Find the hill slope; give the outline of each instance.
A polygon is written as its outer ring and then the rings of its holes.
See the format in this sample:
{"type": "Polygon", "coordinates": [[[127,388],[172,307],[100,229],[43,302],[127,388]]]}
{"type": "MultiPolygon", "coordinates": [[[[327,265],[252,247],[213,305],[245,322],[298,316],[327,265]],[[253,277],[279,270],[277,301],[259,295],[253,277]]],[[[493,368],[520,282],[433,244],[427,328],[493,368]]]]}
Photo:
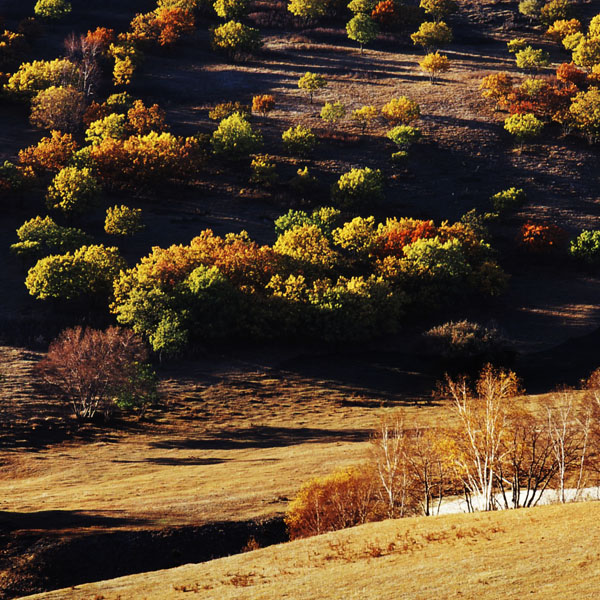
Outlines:
{"type": "Polygon", "coordinates": [[[377,600],[386,599],[476,598],[480,600],[503,598],[597,598],[600,582],[600,530],[597,526],[600,504],[592,502],[567,505],[555,505],[523,510],[430,518],[416,518],[381,522],[200,564],[121,578],[28,597],[49,600],[118,599],[173,599],[200,597],[204,600],[292,598],[296,600],[311,599],[377,600]]]}

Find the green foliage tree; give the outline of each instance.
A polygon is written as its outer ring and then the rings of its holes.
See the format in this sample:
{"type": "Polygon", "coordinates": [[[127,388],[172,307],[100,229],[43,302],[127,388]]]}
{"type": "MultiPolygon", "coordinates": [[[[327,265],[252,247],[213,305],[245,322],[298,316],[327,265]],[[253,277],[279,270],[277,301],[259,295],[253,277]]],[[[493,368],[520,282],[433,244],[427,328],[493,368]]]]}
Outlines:
{"type": "Polygon", "coordinates": [[[365,14],[370,15],[374,8],[375,3],[371,0],[352,0],[348,4],[348,8],[352,13],[357,14],[365,14]]]}
{"type": "Polygon", "coordinates": [[[104,228],[105,232],[110,235],[129,236],[136,234],[144,229],[144,225],[142,219],[142,210],[138,208],[131,208],[124,205],[120,206],[116,205],[107,209],[106,214],[104,228]]]}
{"type": "Polygon", "coordinates": [[[525,141],[532,139],[540,135],[545,124],[532,113],[525,113],[523,114],[515,114],[509,117],[505,121],[504,127],[511,135],[515,136],[521,147],[525,141]]]}
{"type": "Polygon", "coordinates": [[[358,13],[347,23],[346,28],[347,34],[350,39],[359,43],[361,55],[364,51],[364,45],[368,44],[378,36],[379,29],[376,23],[369,15],[362,13],[358,13]]]}
{"type": "Polygon", "coordinates": [[[383,199],[383,177],[380,170],[375,170],[368,167],[364,168],[354,168],[350,171],[340,176],[337,182],[332,186],[332,198],[344,207],[354,207],[369,202],[377,201],[383,199]]]}
{"type": "Polygon", "coordinates": [[[339,210],[332,207],[322,207],[314,210],[310,215],[304,211],[291,209],[285,214],[279,217],[274,222],[275,228],[275,232],[278,236],[288,230],[300,225],[314,225],[319,228],[325,237],[332,240],[332,231],[336,226],[340,219],[341,214],[339,210]]]}
{"type": "Polygon", "coordinates": [[[258,29],[253,28],[238,22],[231,20],[224,24],[213,29],[211,42],[214,49],[223,52],[232,58],[238,57],[244,53],[251,53],[257,50],[261,47],[262,43],[258,29]]]}
{"type": "Polygon", "coordinates": [[[539,17],[542,4],[541,0],[521,0],[518,5],[518,9],[521,14],[531,19],[534,19],[539,17]]]}
{"type": "Polygon", "coordinates": [[[327,4],[326,0],[290,0],[288,4],[288,9],[292,14],[305,20],[317,19],[324,16],[327,12],[327,4]]]}
{"type": "Polygon", "coordinates": [[[269,156],[265,155],[256,155],[252,160],[251,164],[252,174],[250,181],[255,184],[269,187],[276,183],[278,179],[278,176],[276,170],[276,166],[269,156]]]}
{"type": "Polygon", "coordinates": [[[309,154],[313,151],[317,143],[316,137],[310,128],[305,127],[301,125],[297,125],[286,130],[282,133],[282,139],[287,151],[302,156],[309,154]]]}
{"type": "Polygon", "coordinates": [[[386,137],[392,141],[400,150],[406,150],[413,144],[421,139],[421,133],[419,129],[408,125],[400,125],[393,128],[387,132],[386,137]]]}
{"type": "Polygon", "coordinates": [[[515,38],[507,42],[507,48],[509,53],[515,54],[520,51],[528,47],[527,39],[523,38],[515,38]]]}
{"type": "Polygon", "coordinates": [[[38,259],[46,255],[67,252],[78,248],[91,241],[91,237],[80,229],[60,226],[49,216],[43,217],[38,216],[27,221],[16,231],[19,242],[11,245],[11,251],[23,258],[29,259],[33,258],[38,259]]]}
{"type": "Polygon", "coordinates": [[[586,91],[581,91],[574,97],[569,108],[570,115],[574,125],[587,139],[590,144],[597,143],[600,139],[600,89],[597,87],[591,87],[586,91]]]}
{"type": "Polygon", "coordinates": [[[600,230],[584,230],[575,239],[570,242],[569,250],[569,254],[574,258],[590,265],[596,265],[600,263],[600,230]]]}
{"type": "Polygon", "coordinates": [[[458,4],[453,0],[420,0],[420,6],[425,12],[433,17],[436,21],[440,21],[458,10],[458,4]]]}
{"type": "Polygon", "coordinates": [[[435,49],[450,43],[453,37],[451,28],[443,21],[437,22],[422,22],[417,32],[411,34],[411,39],[415,45],[420,45],[429,53],[435,49]]]}
{"type": "Polygon", "coordinates": [[[126,136],[127,119],[125,115],[116,113],[112,113],[104,117],[92,122],[86,131],[86,141],[94,145],[99,145],[104,140],[108,138],[119,140],[123,140],[126,136]]]}
{"type": "Polygon", "coordinates": [[[378,111],[376,107],[371,105],[365,105],[360,108],[353,111],[351,115],[352,120],[356,122],[360,126],[363,133],[364,133],[367,127],[376,119],[378,115],[378,111]]]}
{"type": "Polygon", "coordinates": [[[37,16],[48,19],[60,19],[68,15],[72,9],[71,3],[66,0],[38,0],[34,7],[34,11],[37,16]]]}
{"type": "Polygon", "coordinates": [[[344,105],[340,101],[336,101],[333,103],[326,102],[321,111],[320,114],[321,119],[331,124],[335,124],[344,117],[346,113],[346,109],[344,105]]]}
{"type": "Polygon", "coordinates": [[[525,190],[512,187],[492,195],[491,200],[494,212],[499,215],[503,215],[516,209],[524,204],[527,198],[525,190]]]}
{"type": "Polygon", "coordinates": [[[16,97],[29,97],[52,86],[62,87],[71,86],[77,88],[80,77],[79,69],[76,64],[66,59],[55,59],[50,61],[38,60],[22,63],[17,70],[10,77],[4,87],[5,91],[16,97]]]}
{"type": "Polygon", "coordinates": [[[311,105],[313,102],[313,95],[319,90],[327,86],[328,84],[326,80],[322,75],[310,72],[306,72],[298,81],[298,87],[301,89],[306,90],[309,94],[311,105]]]}
{"type": "Polygon", "coordinates": [[[517,67],[524,70],[539,71],[549,66],[550,62],[550,58],[548,53],[542,49],[535,49],[528,45],[526,48],[517,52],[515,56],[517,67]]]}
{"type": "Polygon", "coordinates": [[[227,20],[235,20],[244,17],[248,12],[249,4],[248,0],[216,0],[213,5],[216,14],[220,17],[227,20]]]}
{"type": "Polygon", "coordinates": [[[331,247],[329,241],[317,225],[307,223],[293,227],[284,231],[277,239],[273,247],[277,253],[290,258],[306,269],[327,270],[332,269],[338,261],[338,255],[331,247]]]}
{"type": "Polygon", "coordinates": [[[216,131],[212,134],[211,143],[215,154],[230,159],[238,159],[246,157],[259,149],[262,144],[262,137],[260,132],[254,131],[250,123],[243,118],[239,113],[235,113],[221,121],[216,131]]]}
{"type": "Polygon", "coordinates": [[[106,247],[102,245],[83,246],[72,253],[67,253],[60,255],[50,255],[39,260],[28,272],[25,283],[29,293],[37,299],[71,300],[87,297],[92,298],[98,296],[106,298],[112,289],[112,283],[125,267],[125,263],[117,247],[106,247]]]}
{"type": "Polygon", "coordinates": [[[100,195],[100,187],[89,168],[79,169],[75,167],[65,167],[55,176],[46,194],[46,201],[48,208],[60,210],[66,215],[81,214],[95,205],[100,195]]]}

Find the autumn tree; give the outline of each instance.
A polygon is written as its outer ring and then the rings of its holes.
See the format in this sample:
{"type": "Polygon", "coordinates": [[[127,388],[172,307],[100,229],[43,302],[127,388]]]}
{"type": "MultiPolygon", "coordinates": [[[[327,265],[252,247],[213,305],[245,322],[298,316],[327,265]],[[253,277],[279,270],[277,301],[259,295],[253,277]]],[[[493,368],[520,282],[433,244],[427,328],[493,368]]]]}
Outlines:
{"type": "Polygon", "coordinates": [[[92,420],[99,412],[107,422],[119,406],[142,409],[157,398],[156,379],[146,362],[148,357],[146,349],[140,338],[129,330],[117,327],[110,327],[105,330],[78,327],[64,330],[50,345],[46,356],[36,367],[37,373],[49,388],[71,406],[77,419],[83,421],[92,420]]]}
{"type": "Polygon", "coordinates": [[[438,52],[427,54],[419,63],[421,69],[429,74],[431,83],[434,83],[438,75],[447,71],[450,69],[450,62],[447,56],[443,55],[438,52]]]}
{"type": "Polygon", "coordinates": [[[496,105],[496,108],[506,107],[508,104],[508,97],[512,94],[514,85],[514,80],[512,76],[504,71],[496,74],[491,74],[483,78],[480,85],[480,89],[484,98],[488,98],[494,101],[496,105]]]}
{"type": "Polygon", "coordinates": [[[523,114],[515,114],[509,117],[505,121],[504,128],[512,135],[515,137],[518,142],[520,147],[522,148],[525,142],[539,136],[541,133],[544,126],[544,123],[531,113],[527,113],[523,114]]]}
{"type": "Polygon", "coordinates": [[[158,104],[154,104],[151,106],[145,106],[141,100],[136,100],[131,108],[127,112],[127,120],[128,124],[135,134],[146,135],[153,131],[158,132],[164,131],[166,127],[165,120],[165,111],[160,108],[158,104]]]}
{"type": "Polygon", "coordinates": [[[383,28],[389,28],[397,24],[399,19],[399,15],[396,4],[393,0],[382,0],[376,4],[371,13],[371,18],[383,28]]]}
{"type": "Polygon", "coordinates": [[[580,91],[574,98],[569,109],[571,117],[575,126],[586,138],[590,144],[597,143],[600,139],[600,89],[597,87],[591,87],[586,91],[580,91]]]}
{"type": "Polygon", "coordinates": [[[291,153],[303,156],[310,154],[314,149],[317,143],[317,138],[310,128],[305,127],[301,125],[297,125],[297,126],[289,128],[282,133],[282,140],[286,149],[291,153]]]}
{"type": "Polygon", "coordinates": [[[307,72],[299,79],[297,84],[299,89],[305,90],[309,93],[310,101],[311,105],[313,102],[313,95],[319,90],[327,86],[328,84],[325,78],[321,75],[315,73],[307,72]]]}
{"type": "Polygon", "coordinates": [[[33,125],[40,128],[65,132],[73,132],[79,128],[85,108],[85,97],[83,93],[72,87],[60,87],[52,86],[39,92],[32,100],[31,106],[30,121],[33,125]]]}
{"type": "Polygon", "coordinates": [[[248,0],[216,0],[213,4],[213,8],[218,16],[226,20],[239,19],[243,17],[247,14],[249,6],[248,0]]]}
{"type": "Polygon", "coordinates": [[[327,12],[327,4],[326,0],[290,0],[288,4],[288,9],[293,15],[303,19],[306,21],[323,17],[327,12]]]}
{"type": "Polygon", "coordinates": [[[46,196],[46,200],[48,208],[53,209],[58,209],[67,215],[80,214],[84,212],[95,205],[100,195],[100,188],[97,181],[88,168],[78,169],[75,167],[64,167],[53,179],[46,196]]]}
{"type": "Polygon", "coordinates": [[[365,105],[360,108],[353,111],[351,115],[352,120],[356,122],[360,126],[363,133],[371,125],[378,115],[378,111],[376,107],[371,105],[365,105]]]}
{"type": "Polygon", "coordinates": [[[327,123],[334,124],[343,119],[346,113],[346,109],[344,105],[340,101],[336,101],[332,103],[326,102],[321,111],[320,114],[321,119],[327,122],[327,123]]]}
{"type": "Polygon", "coordinates": [[[105,232],[110,235],[127,236],[133,235],[144,229],[144,224],[142,221],[142,210],[128,207],[124,205],[120,206],[116,205],[107,209],[104,227],[105,232]]]}
{"type": "Polygon", "coordinates": [[[383,177],[381,171],[366,167],[364,168],[353,168],[349,172],[342,174],[338,180],[332,187],[332,197],[343,206],[356,206],[368,202],[375,202],[379,200],[383,197],[383,177]]]}
{"type": "Polygon", "coordinates": [[[401,96],[391,100],[382,107],[381,112],[385,119],[392,125],[403,124],[409,124],[420,117],[420,107],[415,101],[411,100],[405,96],[401,96]]]}
{"type": "Polygon", "coordinates": [[[550,62],[549,54],[544,49],[535,49],[528,45],[527,47],[519,51],[515,55],[516,63],[518,68],[525,70],[537,72],[540,71],[549,66],[550,62]]]}
{"type": "Polygon", "coordinates": [[[20,151],[18,156],[20,165],[33,170],[37,175],[48,171],[58,171],[65,167],[77,149],[78,145],[72,135],[68,133],[62,134],[58,131],[52,131],[50,137],[43,137],[37,145],[28,147],[20,151]]]}

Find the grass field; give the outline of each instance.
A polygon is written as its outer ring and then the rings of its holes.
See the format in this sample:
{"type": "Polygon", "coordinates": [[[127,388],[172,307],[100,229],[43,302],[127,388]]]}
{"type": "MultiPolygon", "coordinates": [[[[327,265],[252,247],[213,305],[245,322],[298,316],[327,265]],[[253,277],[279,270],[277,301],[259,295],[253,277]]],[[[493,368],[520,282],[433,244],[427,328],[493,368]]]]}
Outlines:
{"type": "Polygon", "coordinates": [[[197,597],[209,600],[256,600],[286,598],[297,600],[322,599],[370,600],[391,599],[430,600],[434,598],[477,598],[483,600],[534,598],[541,599],[567,598],[596,599],[600,582],[600,531],[597,526],[600,504],[592,503],[550,506],[495,513],[407,519],[376,523],[201,564],[95,583],[30,597],[47,600],[138,600],[153,598],[172,600],[197,597]]]}

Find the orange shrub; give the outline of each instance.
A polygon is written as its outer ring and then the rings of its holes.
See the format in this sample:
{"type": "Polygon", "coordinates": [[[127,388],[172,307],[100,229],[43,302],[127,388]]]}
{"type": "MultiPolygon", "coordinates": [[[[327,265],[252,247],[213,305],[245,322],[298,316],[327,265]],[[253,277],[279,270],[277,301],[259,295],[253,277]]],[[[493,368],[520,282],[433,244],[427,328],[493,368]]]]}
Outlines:
{"type": "Polygon", "coordinates": [[[376,4],[371,14],[371,18],[384,28],[393,26],[397,24],[399,20],[399,17],[395,2],[392,0],[382,0],[376,4]]]}
{"type": "Polygon", "coordinates": [[[50,136],[42,138],[38,144],[19,151],[18,159],[20,164],[25,167],[30,167],[35,173],[39,174],[48,171],[59,171],[66,165],[77,149],[78,145],[71,134],[62,134],[61,132],[53,130],[50,136]]]}
{"type": "Polygon", "coordinates": [[[587,74],[576,66],[573,62],[569,63],[562,63],[557,69],[556,74],[557,80],[563,83],[569,83],[574,85],[581,89],[587,84],[587,74]]]}
{"type": "Polygon", "coordinates": [[[520,229],[519,243],[528,251],[537,254],[548,254],[563,250],[566,246],[567,242],[567,234],[565,230],[553,224],[548,224],[528,222],[520,229]]]}
{"type": "Polygon", "coordinates": [[[136,100],[132,108],[127,113],[128,120],[131,127],[135,133],[142,135],[155,131],[159,132],[165,130],[165,112],[156,104],[147,108],[141,100],[136,100]]]}
{"type": "Polygon", "coordinates": [[[513,91],[514,80],[513,80],[512,76],[505,72],[494,74],[492,74],[483,78],[480,85],[480,89],[483,97],[488,98],[494,101],[498,107],[506,107],[508,104],[508,99],[513,91]]]}
{"type": "Polygon", "coordinates": [[[376,254],[380,257],[393,256],[400,257],[404,254],[403,250],[405,246],[423,238],[431,238],[435,237],[437,233],[437,229],[432,221],[427,221],[404,218],[398,219],[388,219],[385,225],[381,225],[378,230],[379,235],[376,244],[376,254]]]}
{"type": "Polygon", "coordinates": [[[275,100],[274,96],[266,94],[261,95],[253,96],[252,103],[252,112],[259,112],[264,116],[274,108],[275,104],[275,100]]]}
{"type": "Polygon", "coordinates": [[[102,27],[98,27],[93,31],[89,30],[85,37],[85,41],[88,45],[97,47],[102,53],[106,53],[110,45],[115,42],[115,34],[113,29],[102,27]]]}

